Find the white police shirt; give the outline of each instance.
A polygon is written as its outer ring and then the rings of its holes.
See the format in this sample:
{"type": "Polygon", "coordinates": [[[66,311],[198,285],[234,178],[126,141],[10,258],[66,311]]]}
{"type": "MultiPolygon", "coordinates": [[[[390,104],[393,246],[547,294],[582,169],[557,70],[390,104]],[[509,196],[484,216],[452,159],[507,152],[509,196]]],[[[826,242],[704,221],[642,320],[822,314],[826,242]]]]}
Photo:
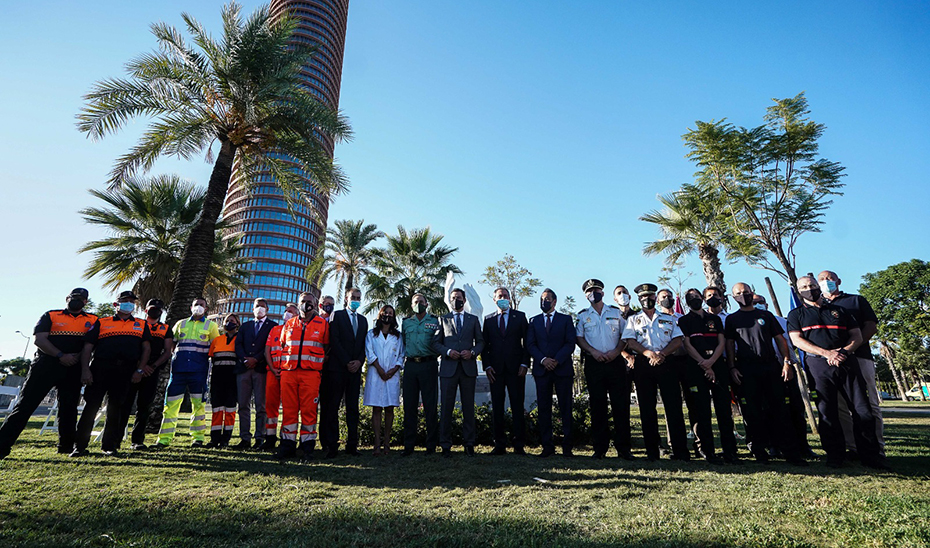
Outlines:
{"type": "Polygon", "coordinates": [[[583,310],[578,314],[576,328],[576,335],[583,338],[594,349],[605,353],[615,349],[618,345],[626,323],[617,307],[605,304],[600,314],[592,306],[583,310]]]}
{"type": "Polygon", "coordinates": [[[635,340],[647,349],[653,351],[662,351],[674,338],[683,336],[674,316],[657,311],[651,320],[643,310],[628,319],[621,338],[635,340]]]}

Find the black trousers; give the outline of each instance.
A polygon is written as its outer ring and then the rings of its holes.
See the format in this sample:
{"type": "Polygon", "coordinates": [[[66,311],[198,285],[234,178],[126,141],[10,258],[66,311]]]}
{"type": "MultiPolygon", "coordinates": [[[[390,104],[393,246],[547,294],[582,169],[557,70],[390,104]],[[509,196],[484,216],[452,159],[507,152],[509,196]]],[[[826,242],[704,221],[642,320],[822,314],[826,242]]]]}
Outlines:
{"type": "Polygon", "coordinates": [[[807,367],[815,381],[815,389],[818,397],[819,427],[822,445],[827,455],[828,461],[841,463],[845,456],[845,441],[839,418],[837,398],[842,397],[848,402],[853,421],[853,431],[860,459],[865,463],[874,463],[880,461],[880,448],[876,438],[875,418],[869,402],[866,384],[855,357],[851,356],[838,367],[829,366],[824,358],[808,355],[806,361],[807,367]]]}
{"type": "Polygon", "coordinates": [[[608,420],[608,398],[614,427],[614,445],[619,453],[630,452],[630,399],[627,390],[626,361],[621,357],[609,362],[600,362],[585,353],[583,365],[590,401],[593,444],[595,453],[603,453],[607,451],[610,442],[608,420]]]}
{"type": "Polygon", "coordinates": [[[742,375],[740,384],[737,389],[740,405],[746,428],[748,444],[751,452],[756,456],[767,456],[767,447],[778,446],[787,458],[795,458],[801,456],[789,422],[790,414],[786,400],[787,391],[781,376],[781,369],[778,364],[752,363],[740,363],[737,368],[742,375]]]}
{"type": "Polygon", "coordinates": [[[238,405],[238,388],[237,375],[232,366],[214,366],[212,370],[210,388],[210,404],[214,414],[222,408],[224,415],[220,418],[219,429],[211,416],[211,429],[210,434],[211,442],[228,444],[231,439],[233,429],[231,425],[227,426],[228,419],[225,414],[234,412],[238,405]]]}
{"type": "Polygon", "coordinates": [[[135,363],[95,360],[90,366],[93,377],[93,383],[85,388],[84,397],[85,405],[78,423],[74,445],[75,449],[85,450],[89,444],[96,416],[105,397],[107,398],[106,419],[101,442],[102,450],[118,450],[123,434],[121,416],[122,406],[130,387],[132,374],[135,370],[135,363]]]}
{"type": "MultiPolygon", "coordinates": [[[[572,428],[573,416],[573,376],[556,376],[552,371],[540,376],[534,376],[537,392],[538,425],[543,449],[554,450],[552,417],[553,409],[553,390],[557,396],[562,429],[562,445],[563,451],[570,451],[573,446],[572,428]]],[[[630,401],[627,395],[626,401],[630,401]]]]}
{"type": "Polygon", "coordinates": [[[339,409],[341,402],[345,399],[347,433],[346,446],[347,451],[357,450],[359,437],[359,399],[361,387],[362,369],[355,373],[349,373],[343,364],[338,370],[324,369],[322,373],[320,393],[320,434],[322,446],[329,451],[337,451],[339,444],[339,409]]]}
{"type": "Polygon", "coordinates": [[[515,369],[505,366],[496,371],[495,382],[490,383],[490,387],[495,448],[503,448],[507,446],[507,442],[505,430],[505,414],[506,404],[505,399],[508,393],[513,423],[512,444],[513,448],[524,448],[526,436],[524,405],[526,386],[526,376],[520,377],[515,369]]]}
{"type": "Polygon", "coordinates": [[[81,382],[81,365],[64,366],[55,358],[42,358],[33,361],[21,390],[20,398],[0,429],[0,453],[8,452],[25,428],[31,416],[36,410],[41,402],[53,387],[57,389],[58,409],[57,422],[59,438],[58,447],[59,451],[69,451],[73,448],[77,421],[77,409],[80,400],[81,382]]]}
{"type": "MultiPolygon", "coordinates": [[[[805,405],[797,378],[794,378],[786,383],[786,391],[788,400],[789,408],[790,435],[794,438],[798,448],[806,454],[811,448],[807,437],[808,431],[807,415],[804,409],[805,405]]],[[[807,375],[806,370],[801,373],[807,375]]]]}
{"type": "Polygon", "coordinates": [[[135,402],[136,410],[134,423],[131,434],[131,444],[145,444],[145,431],[151,406],[154,400],[157,389],[160,370],[154,371],[151,376],[145,377],[138,383],[131,383],[124,400],[120,416],[119,432],[124,432],[127,428],[133,405],[135,402]]]}
{"type": "Polygon", "coordinates": [[[419,420],[418,413],[421,395],[426,426],[426,449],[435,450],[438,444],[439,435],[438,400],[438,363],[434,357],[432,360],[417,362],[407,359],[405,363],[402,380],[404,419],[404,444],[405,450],[413,450],[416,444],[419,420]]]}
{"type": "Polygon", "coordinates": [[[737,445],[735,435],[735,428],[732,411],[731,377],[728,364],[722,356],[713,366],[715,381],[708,384],[718,427],[722,451],[725,456],[737,456],[737,445]]]}
{"type": "Polygon", "coordinates": [[[695,435],[698,448],[707,458],[715,455],[715,449],[712,425],[711,400],[711,384],[706,377],[702,368],[691,357],[683,358],[680,366],[682,373],[680,377],[691,428],[695,435]]]}
{"type": "Polygon", "coordinates": [[[648,359],[641,355],[637,355],[634,368],[634,376],[642,424],[643,437],[648,458],[659,458],[659,435],[657,409],[657,397],[660,391],[664,405],[673,455],[677,458],[687,459],[689,456],[682,404],[681,390],[677,373],[672,364],[664,363],[658,366],[651,366],[648,359]]]}

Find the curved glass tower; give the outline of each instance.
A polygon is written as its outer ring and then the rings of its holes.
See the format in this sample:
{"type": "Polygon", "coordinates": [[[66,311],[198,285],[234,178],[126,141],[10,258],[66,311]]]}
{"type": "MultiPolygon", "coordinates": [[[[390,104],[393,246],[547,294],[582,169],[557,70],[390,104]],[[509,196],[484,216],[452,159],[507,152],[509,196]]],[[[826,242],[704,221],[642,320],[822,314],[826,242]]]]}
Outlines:
{"type": "MultiPolygon", "coordinates": [[[[226,237],[240,236],[244,247],[243,254],[253,261],[247,266],[251,273],[247,289],[235,292],[227,299],[220,302],[219,313],[251,314],[253,298],[265,298],[269,304],[269,316],[278,320],[286,302],[295,302],[301,292],[315,290],[305,279],[305,270],[316,250],[325,241],[325,228],[312,220],[309,208],[313,207],[324,223],[328,215],[328,203],[324,200],[298,206],[292,216],[281,193],[270,174],[262,174],[253,186],[251,195],[242,186],[232,185],[225,200],[223,216],[234,225],[226,237]]],[[[307,90],[333,109],[338,109],[349,0],[272,0],[270,7],[273,18],[286,13],[297,19],[298,26],[291,41],[316,46],[317,50],[301,72],[307,90]]],[[[331,139],[324,137],[323,144],[329,154],[333,155],[334,145],[331,139]]]]}

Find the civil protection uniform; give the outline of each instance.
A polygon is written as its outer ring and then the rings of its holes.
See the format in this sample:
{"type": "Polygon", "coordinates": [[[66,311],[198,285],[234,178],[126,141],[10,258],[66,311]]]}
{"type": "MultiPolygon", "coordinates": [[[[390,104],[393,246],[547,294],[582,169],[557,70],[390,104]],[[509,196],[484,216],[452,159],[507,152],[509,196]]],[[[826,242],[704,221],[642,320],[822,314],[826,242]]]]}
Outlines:
{"type": "Polygon", "coordinates": [[[312,447],[317,439],[319,392],[322,368],[325,356],[325,345],[329,345],[329,322],[315,314],[310,320],[305,322],[299,317],[294,317],[284,324],[280,344],[284,354],[281,375],[281,394],[283,406],[283,423],[281,431],[282,449],[296,447],[298,436],[298,424],[300,424],[300,432],[299,439],[302,444],[310,441],[312,447]]]}
{"type": "Polygon", "coordinates": [[[421,398],[426,426],[426,449],[433,452],[438,444],[438,369],[437,354],[433,349],[431,343],[439,328],[439,322],[436,316],[426,313],[421,321],[415,315],[402,319],[402,334],[406,356],[402,382],[404,414],[404,451],[413,451],[417,441],[418,423],[418,409],[421,398]]]}
{"type": "MultiPolygon", "coordinates": [[[[165,365],[164,362],[147,377],[143,377],[139,383],[131,384],[124,400],[120,416],[121,423],[118,432],[125,432],[134,402],[136,405],[136,411],[134,423],[131,433],[131,444],[136,445],[144,445],[145,439],[145,431],[151,406],[155,397],[161,372],[165,365]]],[[[167,324],[159,321],[146,320],[149,328],[151,350],[148,365],[154,364],[165,350],[165,341],[173,338],[172,332],[167,324]]]]}
{"type": "Polygon", "coordinates": [[[99,319],[92,329],[84,336],[85,343],[94,344],[93,358],[90,367],[94,382],[87,386],[84,393],[85,405],[78,423],[74,449],[84,451],[89,443],[97,413],[106,395],[107,399],[106,421],[101,444],[104,451],[117,451],[123,436],[121,414],[122,406],[130,387],[133,374],[139,368],[144,344],[149,342],[151,338],[146,320],[128,316],[124,319],[117,315],[99,319]]]}
{"type": "MultiPolygon", "coordinates": [[[[631,449],[630,416],[630,401],[627,389],[627,368],[626,361],[621,355],[608,362],[599,362],[589,353],[583,352],[582,358],[585,377],[590,399],[593,446],[595,454],[606,453],[610,440],[608,421],[608,400],[609,398],[614,430],[614,446],[619,455],[627,455],[631,449]]],[[[617,307],[604,303],[600,313],[593,307],[586,308],[577,314],[576,337],[582,337],[594,349],[605,353],[613,350],[617,347],[626,323],[617,307]]]]}
{"type": "MultiPolygon", "coordinates": [[[[53,387],[57,389],[58,409],[57,422],[59,439],[57,452],[68,453],[73,449],[78,414],[77,409],[81,395],[81,361],[67,367],[59,361],[59,356],[45,354],[41,349],[37,349],[21,391],[20,398],[0,429],[0,459],[7,454],[44,398],[53,387]]],[[[48,333],[48,341],[64,354],[81,353],[84,343],[84,335],[91,330],[98,320],[97,316],[81,311],[75,313],[65,309],[48,311],[41,316],[34,329],[34,334],[48,333]]]]}
{"type": "MultiPolygon", "coordinates": [[[[848,401],[853,420],[853,428],[857,450],[863,464],[876,465],[883,461],[876,437],[875,417],[872,413],[866,382],[854,355],[850,355],[838,366],[828,365],[826,358],[805,352],[806,364],[814,380],[819,418],[819,430],[822,443],[829,463],[841,464],[845,457],[845,441],[839,418],[838,397],[848,401]]],[[[827,350],[839,350],[849,343],[849,329],[859,328],[856,320],[850,313],[836,305],[824,303],[819,307],[803,303],[788,314],[787,324],[789,332],[798,334],[812,344],[827,350]]]]}
{"type": "Polygon", "coordinates": [[[272,359],[266,374],[265,395],[265,410],[266,414],[265,437],[265,442],[270,445],[277,440],[279,411],[281,404],[281,392],[280,379],[271,369],[280,370],[283,363],[285,353],[281,347],[280,340],[284,325],[280,324],[273,327],[269,334],[266,344],[272,359]]]}
{"type": "Polygon", "coordinates": [[[192,317],[177,322],[172,330],[176,344],[171,363],[171,375],[166,391],[164,413],[158,443],[168,446],[175,436],[179,412],[185,392],[189,390],[192,406],[190,432],[195,441],[202,443],[205,439],[205,411],[204,394],[206,390],[209,367],[209,351],[211,342],[220,335],[217,323],[202,317],[196,320],[192,317]]]}
{"type": "Polygon", "coordinates": [[[238,402],[237,379],[235,370],[238,362],[238,357],[236,353],[236,335],[223,334],[213,340],[210,345],[209,354],[212,364],[212,368],[210,388],[210,400],[212,414],[210,436],[212,444],[221,445],[228,445],[232,435],[236,417],[238,402]]]}
{"type": "MultiPolygon", "coordinates": [[[[665,410],[673,456],[686,461],[690,458],[682,408],[681,390],[674,364],[665,361],[657,366],[650,365],[648,358],[641,354],[637,354],[634,363],[634,379],[641,416],[643,436],[648,459],[659,459],[659,446],[658,417],[656,408],[658,395],[660,391],[665,410]]],[[[656,309],[651,320],[644,310],[636,314],[627,321],[621,338],[635,340],[645,348],[654,352],[662,351],[674,338],[683,336],[674,316],[663,313],[656,309]]]]}

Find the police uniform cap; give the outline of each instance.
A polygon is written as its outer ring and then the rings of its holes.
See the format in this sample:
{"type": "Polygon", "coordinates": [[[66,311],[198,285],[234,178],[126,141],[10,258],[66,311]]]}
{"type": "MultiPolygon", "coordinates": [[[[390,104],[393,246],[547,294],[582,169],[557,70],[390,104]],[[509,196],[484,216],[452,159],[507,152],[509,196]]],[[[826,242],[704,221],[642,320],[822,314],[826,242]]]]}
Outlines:
{"type": "Polygon", "coordinates": [[[120,293],[118,297],[118,301],[120,299],[131,299],[134,301],[138,299],[136,295],[131,291],[127,290],[120,293]]]}
{"type": "Polygon", "coordinates": [[[153,307],[158,308],[164,308],[164,303],[161,299],[153,298],[148,301],[146,305],[146,309],[149,308],[153,307]]]}
{"type": "Polygon", "coordinates": [[[654,294],[659,290],[655,284],[647,283],[637,285],[634,291],[637,295],[654,294]]]}
{"type": "Polygon", "coordinates": [[[595,288],[603,290],[604,288],[604,283],[597,279],[592,278],[585,281],[582,287],[583,292],[587,292],[590,289],[595,288]]]}
{"type": "Polygon", "coordinates": [[[69,294],[70,297],[77,297],[85,299],[89,299],[89,293],[87,289],[78,287],[73,289],[69,294]]]}

